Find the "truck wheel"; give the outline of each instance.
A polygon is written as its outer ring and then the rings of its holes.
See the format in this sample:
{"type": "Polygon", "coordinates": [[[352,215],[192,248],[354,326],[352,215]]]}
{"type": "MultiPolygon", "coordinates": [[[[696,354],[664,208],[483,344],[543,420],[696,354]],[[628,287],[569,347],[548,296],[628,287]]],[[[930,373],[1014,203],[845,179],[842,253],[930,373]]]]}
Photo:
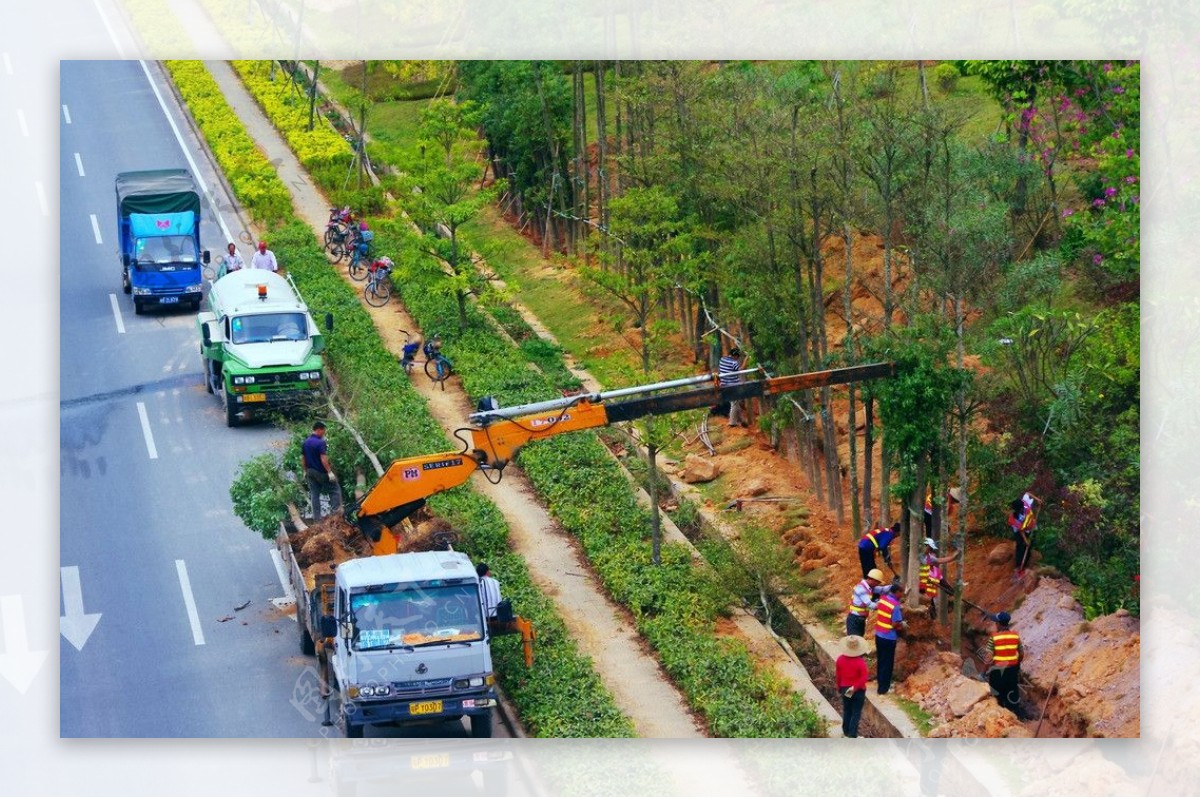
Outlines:
{"type": "Polygon", "coordinates": [[[237,405],[227,391],[223,391],[225,411],[226,416],[227,426],[231,428],[239,426],[238,412],[237,405]]]}
{"type": "Polygon", "coordinates": [[[300,648],[302,653],[307,656],[311,656],[315,655],[315,643],[304,624],[301,615],[299,607],[297,607],[297,620],[300,636],[300,648]]]}
{"type": "Polygon", "coordinates": [[[128,272],[123,271],[122,276],[122,287],[123,293],[127,294],[131,294],[131,284],[129,279],[128,272]]]}
{"type": "Polygon", "coordinates": [[[491,738],[493,725],[492,718],[492,712],[490,711],[482,715],[472,715],[470,720],[471,728],[471,734],[473,738],[491,738]]]}
{"type": "Polygon", "coordinates": [[[214,393],[213,380],[210,370],[209,361],[202,356],[202,369],[204,377],[205,386],[207,393],[212,394],[214,393]]]}
{"type": "Polygon", "coordinates": [[[356,739],[364,737],[364,725],[354,724],[347,719],[345,722],[345,736],[349,739],[356,739]]]}
{"type": "Polygon", "coordinates": [[[134,299],[134,309],[135,315],[143,315],[145,311],[145,306],[134,299]]]}

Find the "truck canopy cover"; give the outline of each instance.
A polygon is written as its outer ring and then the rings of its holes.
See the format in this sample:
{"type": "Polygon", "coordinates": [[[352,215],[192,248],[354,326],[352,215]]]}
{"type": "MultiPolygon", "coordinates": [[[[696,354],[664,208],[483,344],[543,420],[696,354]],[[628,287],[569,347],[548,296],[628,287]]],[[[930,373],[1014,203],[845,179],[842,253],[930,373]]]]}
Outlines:
{"type": "Polygon", "coordinates": [[[171,235],[191,236],[195,228],[195,213],[188,211],[175,213],[150,214],[136,213],[130,214],[131,229],[134,237],[141,238],[171,235]]]}
{"type": "Polygon", "coordinates": [[[116,176],[115,185],[119,213],[123,215],[131,213],[157,214],[190,211],[198,215],[200,211],[200,198],[194,179],[187,169],[164,169],[121,173],[116,176]]]}

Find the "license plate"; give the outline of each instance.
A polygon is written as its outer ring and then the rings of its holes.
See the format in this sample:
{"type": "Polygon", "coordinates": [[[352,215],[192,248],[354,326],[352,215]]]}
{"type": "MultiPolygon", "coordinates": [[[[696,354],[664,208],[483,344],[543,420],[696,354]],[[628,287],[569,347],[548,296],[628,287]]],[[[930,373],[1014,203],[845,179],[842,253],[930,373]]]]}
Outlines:
{"type": "Polygon", "coordinates": [[[441,713],[443,709],[443,701],[436,701],[418,702],[410,704],[410,712],[412,715],[441,713]]]}
{"type": "Polygon", "coordinates": [[[161,297],[158,301],[162,304],[171,304],[179,302],[179,297],[171,296],[166,297],[161,297]]]}
{"type": "Polygon", "coordinates": [[[422,769],[447,768],[450,764],[450,757],[449,753],[441,753],[437,754],[411,755],[410,765],[413,770],[422,769]]]}
{"type": "Polygon", "coordinates": [[[242,400],[244,403],[251,402],[265,402],[267,398],[265,393],[251,393],[243,395],[242,400]]]}

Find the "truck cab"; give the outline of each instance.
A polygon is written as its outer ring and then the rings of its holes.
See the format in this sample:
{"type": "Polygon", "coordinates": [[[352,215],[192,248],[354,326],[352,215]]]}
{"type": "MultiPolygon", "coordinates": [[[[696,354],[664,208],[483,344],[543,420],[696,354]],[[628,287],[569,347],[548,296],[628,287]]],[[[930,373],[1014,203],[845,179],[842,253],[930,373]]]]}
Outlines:
{"type": "Polygon", "coordinates": [[[135,313],[142,314],[149,307],[176,307],[182,304],[198,310],[202,300],[202,265],[210,262],[210,252],[201,249],[200,238],[201,205],[199,192],[191,173],[183,168],[119,173],[115,180],[118,228],[123,292],[132,295],[135,313]]]}
{"type": "MultiPolygon", "coordinates": [[[[240,416],[257,409],[286,407],[319,397],[323,390],[324,365],[323,360],[324,338],[290,278],[263,270],[244,269],[224,275],[213,283],[208,295],[208,309],[197,314],[206,391],[221,394],[229,427],[236,426],[240,416]]],[[[332,316],[327,316],[327,328],[332,326],[332,316]]]]}
{"type": "Polygon", "coordinates": [[[338,721],[348,737],[358,737],[367,723],[421,723],[469,716],[473,737],[490,737],[496,692],[487,626],[475,569],[466,555],[452,550],[366,557],[338,564],[335,573],[334,616],[337,620],[337,630],[329,657],[339,700],[338,721]]]}

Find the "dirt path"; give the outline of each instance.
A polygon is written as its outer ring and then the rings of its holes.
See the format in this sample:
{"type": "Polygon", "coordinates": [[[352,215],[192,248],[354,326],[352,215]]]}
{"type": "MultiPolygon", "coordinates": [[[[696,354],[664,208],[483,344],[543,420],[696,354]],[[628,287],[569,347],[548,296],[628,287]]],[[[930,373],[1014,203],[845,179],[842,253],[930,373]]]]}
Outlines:
{"type": "MultiPolygon", "coordinates": [[[[496,503],[510,525],[512,547],[527,561],[533,578],[554,601],[564,621],[583,652],[593,658],[598,672],[623,712],[631,718],[640,736],[666,738],[697,738],[705,736],[686,703],[645,648],[622,609],[610,602],[575,545],[534,498],[532,489],[515,467],[507,468],[504,482],[497,487],[477,477],[475,486],[496,503]]],[[[327,220],[329,205],[225,62],[205,62],[228,101],[291,190],[296,213],[321,235],[327,220]]],[[[463,425],[472,409],[454,378],[444,391],[414,373],[414,384],[429,404],[431,412],[447,431],[463,425]]],[[[381,308],[363,307],[370,313],[385,345],[399,357],[404,339],[400,329],[417,330],[415,323],[395,302],[381,308]]],[[[731,775],[730,791],[740,792],[745,789],[736,773],[731,775]]],[[[696,785],[698,795],[711,789],[711,785],[696,785]]]]}

